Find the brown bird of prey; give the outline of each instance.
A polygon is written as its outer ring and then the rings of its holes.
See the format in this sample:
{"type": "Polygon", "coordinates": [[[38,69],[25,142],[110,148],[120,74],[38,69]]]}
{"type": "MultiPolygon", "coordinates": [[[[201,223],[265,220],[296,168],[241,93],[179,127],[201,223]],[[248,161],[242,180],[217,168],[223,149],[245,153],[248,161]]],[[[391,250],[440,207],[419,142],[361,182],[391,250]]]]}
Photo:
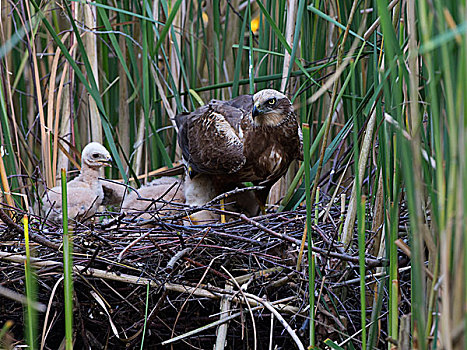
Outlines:
{"type": "MultiPolygon", "coordinates": [[[[81,221],[95,214],[104,197],[102,185],[98,178],[100,170],[102,166],[110,165],[111,158],[110,154],[104,146],[96,142],[91,142],[83,148],[81,159],[81,168],[80,175],[67,183],[68,217],[73,220],[81,221]]],[[[61,186],[56,186],[46,192],[42,199],[43,203],[43,211],[47,214],[49,219],[55,222],[61,222],[62,218],[62,195],[61,186]]]]}
{"type": "Polygon", "coordinates": [[[129,213],[144,212],[138,217],[142,219],[151,219],[155,212],[162,216],[176,214],[179,207],[171,203],[182,204],[186,203],[183,191],[183,185],[178,179],[171,177],[162,177],[157,179],[156,179],[136,191],[138,192],[132,192],[125,197],[120,211],[129,213]]]}
{"type": "Polygon", "coordinates": [[[175,117],[178,128],[178,140],[188,171],[185,181],[185,191],[186,203],[192,206],[203,205],[217,195],[241,186],[243,182],[251,182],[256,185],[263,185],[265,189],[255,193],[260,205],[264,206],[271,187],[285,173],[293,159],[303,159],[302,133],[290,100],[284,94],[272,89],[264,89],[253,95],[243,95],[228,101],[211,100],[208,104],[190,113],[180,114],[175,117]]]}

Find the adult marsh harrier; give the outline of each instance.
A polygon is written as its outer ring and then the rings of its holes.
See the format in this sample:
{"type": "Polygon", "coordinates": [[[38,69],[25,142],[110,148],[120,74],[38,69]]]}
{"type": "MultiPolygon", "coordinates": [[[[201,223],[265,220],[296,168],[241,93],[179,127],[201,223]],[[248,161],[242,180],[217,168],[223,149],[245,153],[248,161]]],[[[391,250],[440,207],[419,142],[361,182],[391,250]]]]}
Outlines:
{"type": "Polygon", "coordinates": [[[256,185],[263,185],[265,189],[256,193],[260,205],[264,205],[271,187],[287,170],[292,160],[303,158],[302,141],[302,133],[290,100],[284,94],[272,89],[264,89],[253,95],[241,95],[229,101],[213,100],[193,112],[180,114],[175,117],[178,128],[178,140],[188,171],[185,181],[185,191],[186,203],[193,206],[201,206],[216,196],[239,186],[244,182],[251,182],[256,185]]]}

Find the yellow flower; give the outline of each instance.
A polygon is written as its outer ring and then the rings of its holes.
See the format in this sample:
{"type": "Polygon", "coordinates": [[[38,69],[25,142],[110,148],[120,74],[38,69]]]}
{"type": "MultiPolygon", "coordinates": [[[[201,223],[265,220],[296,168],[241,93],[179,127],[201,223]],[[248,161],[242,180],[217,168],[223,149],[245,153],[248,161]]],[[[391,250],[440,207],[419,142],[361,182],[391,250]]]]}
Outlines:
{"type": "Polygon", "coordinates": [[[202,19],[205,26],[209,21],[209,18],[207,14],[205,14],[207,13],[203,11],[202,14],[202,19]]]}
{"type": "Polygon", "coordinates": [[[250,27],[252,32],[256,34],[257,30],[258,32],[259,26],[259,16],[251,20],[250,27]]]}

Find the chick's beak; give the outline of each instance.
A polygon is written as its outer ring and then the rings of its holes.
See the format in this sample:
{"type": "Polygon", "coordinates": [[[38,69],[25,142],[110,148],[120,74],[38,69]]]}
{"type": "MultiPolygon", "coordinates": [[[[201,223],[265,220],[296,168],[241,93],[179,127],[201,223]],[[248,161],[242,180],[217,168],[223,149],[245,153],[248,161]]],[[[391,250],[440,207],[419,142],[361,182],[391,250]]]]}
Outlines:
{"type": "Polygon", "coordinates": [[[109,166],[110,168],[112,160],[112,159],[113,158],[109,155],[105,160],[101,162],[104,166],[109,166]]]}
{"type": "Polygon", "coordinates": [[[252,116],[253,118],[257,117],[260,113],[260,111],[255,104],[252,111],[252,116]]]}

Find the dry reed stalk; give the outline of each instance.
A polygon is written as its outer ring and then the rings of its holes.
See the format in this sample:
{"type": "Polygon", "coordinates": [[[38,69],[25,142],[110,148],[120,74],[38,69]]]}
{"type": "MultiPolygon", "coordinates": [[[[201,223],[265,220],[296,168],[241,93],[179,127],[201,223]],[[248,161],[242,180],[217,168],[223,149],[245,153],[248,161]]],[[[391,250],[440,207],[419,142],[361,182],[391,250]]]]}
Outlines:
{"type": "MultiPolygon", "coordinates": [[[[202,51],[205,51],[207,56],[206,65],[206,73],[205,77],[207,82],[210,84],[214,83],[215,77],[216,65],[216,61],[214,45],[218,44],[216,34],[214,30],[214,11],[213,6],[219,2],[212,0],[206,0],[205,5],[203,10],[207,15],[208,19],[206,23],[205,33],[207,47],[202,51]],[[211,71],[209,73],[209,67],[211,71]]],[[[215,98],[218,98],[217,91],[214,91],[215,98]]]]}
{"type": "MultiPolygon", "coordinates": [[[[247,282],[242,286],[241,287],[237,281],[227,269],[223,266],[222,267],[222,268],[230,278],[230,279],[237,288],[240,293],[245,300],[247,298],[245,293],[243,292],[246,290],[247,286],[249,283],[247,282]]],[[[250,314],[253,328],[253,339],[254,345],[253,350],[257,350],[257,338],[256,325],[253,313],[251,306],[247,303],[246,304],[250,314]]]]}
{"type": "Polygon", "coordinates": [[[213,264],[216,259],[216,257],[214,257],[210,262],[200,279],[198,281],[196,285],[192,290],[191,288],[190,297],[186,298],[179,310],[176,317],[172,331],[171,337],[173,338],[175,329],[175,325],[176,325],[181,314],[184,308],[193,294],[199,289],[207,275],[213,264]]]}
{"type": "Polygon", "coordinates": [[[354,180],[346,217],[343,230],[342,241],[345,247],[349,246],[352,240],[357,210],[357,186],[361,187],[366,168],[366,166],[373,138],[373,134],[376,123],[376,111],[373,109],[366,129],[364,138],[359,157],[358,168],[358,183],[354,180]]]}
{"type": "MultiPolygon", "coordinates": [[[[217,350],[223,350],[225,347],[227,339],[228,323],[229,322],[225,322],[218,326],[216,341],[214,349],[217,350]]],[[[231,313],[230,312],[231,303],[227,295],[223,295],[221,299],[220,312],[220,316],[219,321],[224,321],[222,320],[228,319],[231,313]]],[[[232,285],[226,282],[225,286],[225,290],[229,292],[233,291],[232,285]]]]}
{"type": "Polygon", "coordinates": [[[69,63],[65,62],[64,64],[57,94],[56,105],[55,118],[53,128],[54,132],[53,137],[53,155],[52,159],[54,179],[56,179],[58,175],[58,169],[63,169],[58,166],[59,158],[59,154],[58,150],[59,146],[58,139],[60,135],[66,140],[68,135],[63,134],[59,134],[59,125],[61,120],[62,122],[61,124],[66,126],[69,122],[69,114],[65,115],[66,111],[63,108],[65,104],[62,104],[62,98],[64,96],[63,100],[67,100],[66,96],[67,86],[65,82],[68,75],[69,63]]]}
{"type": "MultiPolygon", "coordinates": [[[[30,69],[25,69],[24,73],[23,73],[26,84],[26,92],[33,96],[34,90],[34,84],[32,78],[32,73],[30,69]]],[[[28,125],[34,125],[35,115],[34,99],[27,99],[27,121],[28,125]]],[[[34,148],[35,144],[35,138],[33,133],[28,133],[27,138],[27,144],[34,148]]],[[[31,158],[28,162],[27,167],[29,173],[32,173],[35,164],[33,164],[31,158]]]]}
{"type": "MultiPolygon", "coordinates": [[[[6,38],[11,38],[12,30],[12,25],[13,21],[10,20],[10,16],[12,9],[12,3],[11,3],[7,1],[1,1],[0,12],[0,18],[1,22],[0,25],[0,29],[2,34],[3,42],[6,42],[6,38]]],[[[7,62],[11,61],[11,52],[8,52],[5,57],[5,59],[7,62]]]]}
{"type": "MultiPolygon", "coordinates": [[[[130,125],[128,95],[128,78],[124,68],[122,64],[118,65],[118,70],[120,79],[119,84],[119,109],[118,130],[119,142],[121,146],[120,157],[122,159],[124,159],[123,154],[130,156],[130,138],[127,136],[130,135],[130,125]]],[[[127,47],[125,38],[122,34],[119,38],[119,46],[121,50],[123,58],[126,63],[127,57],[127,47]]]]}
{"type": "MultiPolygon", "coordinates": [[[[61,106],[56,105],[58,110],[60,108],[61,113],[59,134],[63,139],[71,144],[74,144],[74,132],[72,120],[73,120],[74,110],[73,105],[75,88],[74,87],[74,70],[68,68],[68,75],[65,74],[65,67],[63,73],[68,79],[67,83],[63,87],[63,95],[64,97],[61,106]]],[[[70,157],[68,156],[71,150],[68,143],[60,147],[61,143],[58,143],[59,147],[62,151],[57,154],[57,169],[62,169],[68,170],[69,166],[69,161],[70,157]]],[[[70,53],[71,57],[75,60],[76,53],[75,48],[77,44],[74,32],[71,32],[69,39],[70,53]]],[[[73,16],[76,11],[76,3],[72,2],[70,5],[73,16]]],[[[67,67],[69,64],[67,61],[67,67]]],[[[58,171],[55,173],[58,175],[58,171]]]]}
{"type": "MultiPolygon", "coordinates": [[[[51,187],[54,181],[52,171],[50,157],[50,131],[46,131],[47,128],[43,106],[43,101],[41,87],[41,82],[39,74],[39,65],[37,59],[36,45],[34,32],[30,31],[26,35],[30,50],[31,61],[32,61],[33,78],[37,101],[37,108],[39,115],[41,139],[41,152],[43,168],[47,187],[51,187]]],[[[31,13],[29,5],[29,2],[25,2],[28,19],[29,23],[32,23],[31,13]]]]}
{"type": "MultiPolygon", "coordinates": [[[[69,165],[69,159],[65,154],[70,152],[70,148],[68,142],[72,142],[72,125],[71,121],[72,111],[72,95],[74,76],[74,72],[71,68],[70,70],[67,62],[67,73],[64,67],[63,73],[66,78],[68,78],[68,83],[63,85],[63,97],[62,102],[59,110],[61,115],[60,120],[60,126],[59,135],[66,141],[63,146],[65,152],[59,152],[57,155],[57,169],[68,169],[69,165]]],[[[71,52],[72,58],[75,55],[74,50],[71,52]]],[[[61,143],[59,143],[59,148],[60,147],[61,143]]],[[[72,40],[70,36],[70,42],[72,40]]],[[[57,171],[54,173],[57,174],[57,171]]]]}
{"type": "MultiPolygon", "coordinates": [[[[188,332],[179,336],[172,338],[161,343],[161,345],[166,345],[183,339],[194,335],[213,327],[220,325],[236,318],[237,317],[242,315],[245,311],[241,311],[224,318],[222,317],[218,320],[209,324],[188,332]]],[[[282,302],[290,301],[291,299],[290,297],[285,299],[271,302],[272,305],[276,305],[282,302]]],[[[254,311],[264,308],[263,304],[255,307],[251,309],[254,311]]]]}
{"type": "MultiPolygon", "coordinates": [[[[180,63],[178,59],[174,42],[180,48],[182,43],[181,38],[181,31],[174,31],[170,30],[168,34],[168,39],[170,54],[170,64],[171,72],[173,76],[174,84],[177,91],[182,91],[184,86],[183,79],[180,79],[180,74],[181,70],[180,63]]],[[[182,23],[184,22],[185,10],[185,6],[182,4],[179,11],[177,11],[174,19],[172,25],[178,28],[182,28],[182,23]]],[[[176,99],[174,98],[172,101],[172,108],[175,112],[177,109],[176,99]]]]}
{"type": "MultiPolygon", "coordinates": [[[[56,102],[55,100],[55,86],[60,55],[61,50],[58,46],[55,54],[54,54],[50,70],[50,76],[48,88],[47,118],[47,130],[54,130],[53,136],[52,164],[52,187],[55,187],[56,183],[57,170],[57,166],[56,162],[58,150],[57,141],[58,143],[58,137],[57,133],[58,129],[58,117],[59,104],[61,97],[58,93],[56,102]]],[[[64,79],[66,75],[66,70],[67,65],[66,64],[62,74],[62,78],[59,87],[61,93],[63,85],[64,79]]],[[[64,42],[69,34],[70,33],[66,33],[63,38],[64,42]]]]}
{"type": "MultiPolygon", "coordinates": [[[[91,32],[95,28],[97,27],[96,8],[90,4],[82,3],[84,15],[84,25],[86,29],[90,31],[84,36],[84,44],[94,78],[88,77],[89,80],[94,79],[98,90],[99,88],[98,56],[97,51],[97,36],[91,32]]],[[[102,143],[103,139],[102,123],[96,103],[89,93],[87,93],[89,115],[90,117],[90,141],[102,143]]]]}
{"type": "MultiPolygon", "coordinates": [[[[5,84],[4,94],[3,98],[8,99],[11,108],[10,108],[9,112],[11,116],[11,120],[13,121],[14,133],[16,141],[17,149],[17,157],[20,158],[21,157],[20,148],[19,150],[18,132],[13,101],[12,92],[9,88],[11,85],[9,73],[9,67],[8,60],[11,55],[9,52],[4,58],[5,69],[7,73],[5,75],[7,84],[5,84]]],[[[2,148],[0,151],[0,171],[1,179],[3,190],[1,197],[3,202],[3,196],[4,194],[7,204],[11,207],[15,207],[14,201],[11,194],[5,167],[3,161],[4,151],[2,148]]],[[[11,35],[11,21],[1,22],[0,26],[3,42],[5,42],[5,37],[9,38],[11,35]],[[6,34],[4,28],[3,23],[7,23],[6,26],[6,34]]],[[[16,164],[16,168],[18,169],[17,159],[15,156],[14,160],[16,164]]],[[[3,15],[7,15],[3,12],[0,17],[3,21],[3,15]]],[[[22,179],[19,183],[22,184],[22,179]]]]}
{"type": "Polygon", "coordinates": [[[300,350],[305,350],[305,348],[302,343],[300,339],[298,337],[294,329],[292,329],[279,312],[268,302],[263,299],[258,297],[255,295],[247,293],[244,293],[245,297],[251,298],[252,299],[260,303],[272,313],[278,320],[285,329],[291,336],[297,346],[300,350]]]}
{"type": "Polygon", "coordinates": [[[402,315],[400,321],[400,326],[398,340],[398,349],[410,349],[411,347],[411,319],[410,315],[402,315]]]}
{"type": "Polygon", "coordinates": [[[152,75],[155,81],[157,88],[162,100],[163,105],[167,114],[168,114],[169,119],[171,122],[176,131],[178,131],[178,129],[176,125],[174,117],[175,117],[175,113],[170,104],[168,100],[167,96],[159,78],[158,74],[155,70],[153,66],[154,65],[151,65],[151,69],[152,75]]]}
{"type": "MultiPolygon", "coordinates": [[[[411,234],[413,238],[411,244],[412,249],[415,253],[411,264],[421,266],[420,275],[413,277],[416,282],[420,277],[421,283],[417,288],[426,289],[426,278],[431,273],[425,265],[423,239],[426,243],[428,248],[428,258],[430,262],[437,261],[440,253],[442,274],[443,300],[440,304],[440,320],[441,338],[443,345],[446,349],[451,349],[452,345],[450,337],[452,327],[449,310],[450,292],[449,286],[450,282],[449,263],[451,256],[450,233],[446,232],[446,239],[442,239],[438,249],[433,249],[433,239],[425,222],[425,213],[422,207],[424,200],[424,195],[421,154],[422,149],[420,136],[422,125],[422,114],[419,113],[418,84],[419,73],[418,68],[418,46],[417,23],[419,19],[416,13],[415,4],[409,1],[406,8],[408,43],[409,52],[408,57],[408,66],[411,74],[409,75],[410,91],[409,105],[410,145],[412,153],[413,174],[414,208],[415,218],[410,218],[419,232],[411,234]],[[447,262],[446,269],[443,269],[443,262],[447,262]]],[[[413,333],[413,338],[419,338],[421,334],[428,335],[431,330],[422,329],[413,333]]],[[[422,305],[427,305],[426,300],[416,300],[422,305]]],[[[438,268],[434,268],[434,278],[437,279],[438,268]]],[[[435,293],[435,281],[433,281],[431,293],[435,293]]],[[[424,327],[417,322],[416,316],[414,326],[419,327],[424,327]]],[[[426,339],[417,339],[417,341],[426,342],[426,339]]],[[[430,322],[426,322],[427,329],[430,322]]]]}
{"type": "MultiPolygon", "coordinates": [[[[181,68],[179,59],[178,59],[174,45],[171,45],[170,57],[171,61],[171,68],[175,85],[178,91],[188,90],[190,86],[184,87],[184,80],[180,78],[181,68]]],[[[179,10],[176,14],[173,24],[176,28],[183,28],[186,21],[186,6],[182,5],[179,10]]],[[[173,31],[176,35],[172,35],[172,30],[169,33],[169,41],[175,41],[180,49],[182,46],[182,31],[173,31]]],[[[175,148],[175,153],[178,158],[181,158],[181,149],[177,141],[175,148]]],[[[172,105],[173,111],[177,111],[177,106],[175,98],[172,101],[172,105]]],[[[170,120],[172,120],[169,115],[170,120]]]]}
{"type": "MultiPolygon", "coordinates": [[[[226,40],[226,47],[225,56],[224,60],[226,69],[224,70],[225,74],[225,81],[228,81],[234,76],[235,58],[233,54],[233,50],[228,50],[235,44],[237,44],[237,40],[239,36],[239,28],[241,28],[241,24],[240,20],[237,16],[229,15],[229,35],[222,40],[226,40]]],[[[228,99],[232,98],[232,88],[227,88],[222,91],[224,92],[223,99],[228,99]]],[[[240,0],[231,0],[230,3],[233,8],[239,8],[240,0]]]]}
{"type": "MultiPolygon", "coordinates": [[[[204,289],[200,287],[197,288],[190,286],[179,284],[169,283],[165,283],[164,286],[167,289],[171,291],[183,293],[187,293],[194,296],[218,300],[225,294],[229,294],[224,290],[219,288],[211,287],[209,289],[204,289]]],[[[246,298],[235,296],[231,297],[232,302],[240,303],[244,305],[247,303],[251,306],[254,307],[261,305],[265,306],[261,301],[265,301],[256,296],[257,299],[253,298],[251,294],[245,293],[246,298]]],[[[298,308],[287,304],[276,304],[276,308],[284,312],[291,314],[295,314],[300,312],[298,308]]]]}
{"type": "Polygon", "coordinates": [[[135,172],[138,176],[141,172],[142,162],[145,140],[145,124],[144,113],[143,108],[140,108],[140,115],[138,123],[137,133],[137,137],[133,148],[136,153],[134,158],[133,165],[135,172]]]}
{"type": "MultiPolygon", "coordinates": [[[[281,198],[285,195],[291,183],[295,176],[297,169],[296,162],[293,162],[286,174],[277,181],[271,188],[269,196],[269,203],[273,204],[279,202],[281,198]]],[[[287,13],[285,34],[285,38],[290,47],[292,47],[293,43],[295,28],[295,21],[298,2],[294,0],[287,0],[287,13]]],[[[281,85],[280,90],[286,93],[286,88],[287,76],[291,62],[291,56],[288,50],[284,48],[284,56],[281,85]]]]}
{"type": "MultiPolygon", "coordinates": [[[[25,306],[28,304],[28,298],[24,295],[13,290],[0,286],[0,296],[13,300],[25,306]]],[[[32,308],[40,312],[45,312],[46,308],[44,304],[36,301],[30,301],[31,303],[32,308]]]]}
{"type": "MultiPolygon", "coordinates": [[[[350,59],[356,49],[357,45],[357,37],[353,42],[350,50],[346,58],[343,61],[344,45],[347,39],[352,21],[357,8],[358,1],[354,1],[351,8],[347,24],[342,41],[339,47],[337,60],[336,71],[317,92],[312,95],[308,102],[315,102],[327,89],[323,90],[326,84],[329,88],[332,84],[333,89],[328,113],[325,122],[326,126],[321,146],[318,166],[313,184],[313,187],[311,191],[311,198],[315,199],[319,179],[320,177],[324,158],[325,150],[327,146],[331,123],[335,111],[334,106],[337,96],[338,85],[340,76],[345,68],[350,63],[350,59]]],[[[306,236],[302,236],[302,241],[306,239],[306,236]]],[[[361,28],[363,28],[364,21],[362,21],[361,28]]]]}
{"type": "MultiPolygon", "coordinates": [[[[18,159],[21,159],[20,144],[19,138],[23,136],[19,131],[16,119],[15,106],[13,99],[13,93],[16,89],[12,86],[9,73],[2,75],[5,77],[6,81],[4,93],[4,98],[8,100],[10,108],[8,112],[11,118],[10,119],[12,123],[14,131],[14,135],[16,143],[16,147],[17,157],[12,158],[14,159],[16,169],[19,169],[18,159]]],[[[0,24],[0,29],[3,41],[6,42],[6,38],[11,38],[12,22],[11,20],[7,20],[9,12],[2,12],[0,8],[1,13],[0,18],[3,21],[0,24]],[[5,20],[1,17],[6,16],[5,20]]],[[[9,63],[11,58],[11,51],[4,56],[4,68],[6,72],[10,72],[10,67],[9,63]]],[[[23,190],[23,179],[19,176],[18,180],[22,192],[23,190]]],[[[8,199],[11,196],[8,192],[6,195],[8,203],[12,202],[12,198],[8,199]]],[[[9,9],[8,5],[2,6],[6,9],[9,9]]],[[[27,54],[23,56],[27,59],[27,54]]]]}
{"type": "MultiPolygon", "coordinates": [[[[287,13],[285,33],[285,38],[290,47],[294,46],[293,45],[293,40],[295,29],[295,20],[298,2],[294,0],[287,0],[287,13]]],[[[286,80],[289,69],[291,62],[291,56],[289,52],[284,47],[284,56],[282,76],[280,91],[285,92],[286,88],[286,80]]]]}
{"type": "MultiPolygon", "coordinates": [[[[3,160],[3,155],[0,154],[0,174],[3,190],[8,206],[14,208],[15,206],[10,190],[10,186],[9,185],[6,171],[3,160]]],[[[10,215],[13,215],[12,211],[11,213],[10,211],[10,215]]]]}
{"type": "MultiPolygon", "coordinates": [[[[342,182],[343,181],[346,174],[348,168],[351,163],[351,159],[350,158],[336,185],[336,187],[330,200],[327,207],[322,219],[322,222],[325,223],[329,216],[331,208],[336,199],[337,195],[340,190],[342,182]]],[[[343,195],[345,199],[345,194],[340,194],[343,195]]]]}
{"type": "MultiPolygon", "coordinates": [[[[367,30],[364,34],[363,36],[364,40],[368,40],[373,33],[378,27],[380,23],[380,17],[378,17],[367,30]]],[[[394,7],[394,6],[400,2],[400,0],[392,0],[388,5],[388,10],[391,11],[394,7]]]]}
{"type": "Polygon", "coordinates": [[[381,242],[384,238],[383,234],[384,214],[384,195],[383,182],[382,171],[380,170],[378,178],[378,185],[376,195],[374,213],[371,231],[375,233],[374,242],[372,248],[372,254],[376,256],[385,256],[384,249],[385,244],[381,244],[381,242]],[[383,251],[380,250],[383,249],[383,251]]]}

